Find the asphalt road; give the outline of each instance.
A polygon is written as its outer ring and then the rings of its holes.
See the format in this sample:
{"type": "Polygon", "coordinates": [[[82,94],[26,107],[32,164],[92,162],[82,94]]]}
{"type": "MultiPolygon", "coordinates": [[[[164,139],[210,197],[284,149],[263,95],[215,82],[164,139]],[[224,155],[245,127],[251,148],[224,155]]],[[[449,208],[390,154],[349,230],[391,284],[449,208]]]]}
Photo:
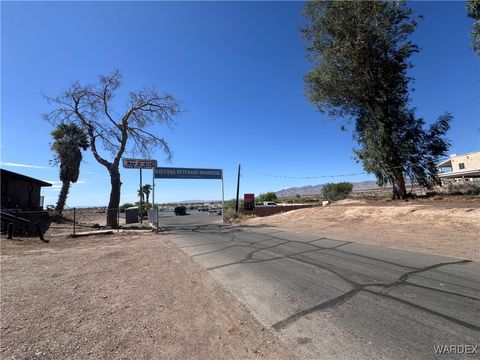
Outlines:
{"type": "Polygon", "coordinates": [[[345,239],[327,239],[320,234],[304,235],[283,232],[271,227],[222,226],[220,216],[192,212],[189,216],[161,218],[162,226],[180,248],[206,269],[233,294],[246,305],[259,320],[304,359],[480,359],[480,325],[480,264],[469,261],[353,243],[345,239]]]}

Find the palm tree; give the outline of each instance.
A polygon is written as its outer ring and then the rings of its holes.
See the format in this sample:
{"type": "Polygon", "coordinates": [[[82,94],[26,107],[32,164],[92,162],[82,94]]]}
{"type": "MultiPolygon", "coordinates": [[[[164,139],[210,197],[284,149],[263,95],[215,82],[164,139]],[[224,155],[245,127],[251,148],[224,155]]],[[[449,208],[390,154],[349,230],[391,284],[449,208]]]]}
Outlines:
{"type": "Polygon", "coordinates": [[[82,158],[81,149],[85,150],[88,148],[88,144],[86,134],[79,127],[74,124],[67,124],[63,123],[58,125],[56,129],[51,132],[54,141],[50,148],[54,151],[54,164],[60,164],[59,177],[62,182],[62,186],[56,206],[56,210],[61,212],[63,211],[71,183],[75,183],[78,179],[80,166],[82,158]]]}
{"type": "Polygon", "coordinates": [[[138,191],[137,190],[138,194],[138,195],[142,203],[144,202],[145,196],[144,190],[143,187],[140,187],[138,191]]]}
{"type": "Polygon", "coordinates": [[[149,195],[152,189],[152,185],[148,184],[145,184],[142,188],[142,190],[146,197],[146,202],[148,207],[149,201],[149,195]]]}

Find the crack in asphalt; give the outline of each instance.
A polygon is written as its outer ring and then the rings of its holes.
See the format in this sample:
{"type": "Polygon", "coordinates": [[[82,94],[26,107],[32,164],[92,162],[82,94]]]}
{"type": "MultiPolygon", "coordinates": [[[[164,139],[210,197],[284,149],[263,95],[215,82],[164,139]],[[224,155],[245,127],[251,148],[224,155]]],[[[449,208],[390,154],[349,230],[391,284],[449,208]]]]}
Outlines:
{"type": "MultiPolygon", "coordinates": [[[[343,250],[337,250],[337,248],[353,243],[354,242],[350,242],[342,240],[331,239],[323,237],[321,238],[312,240],[312,242],[322,240],[326,240],[338,242],[342,242],[343,243],[333,247],[327,247],[314,244],[308,243],[304,241],[290,239],[277,236],[270,235],[268,239],[276,239],[286,241],[290,243],[305,244],[315,247],[319,250],[334,250],[337,252],[358,257],[376,261],[379,262],[404,268],[417,269],[417,268],[400,264],[394,262],[376,258],[365,255],[358,254],[343,250]]],[[[252,231],[251,233],[258,235],[262,235],[252,231]]]]}
{"type": "Polygon", "coordinates": [[[278,331],[290,325],[301,318],[305,316],[314,312],[320,311],[343,303],[358,293],[361,289],[353,289],[343,294],[319,304],[307,309],[302,310],[276,323],[272,325],[272,328],[278,331]]]}
{"type": "Polygon", "coordinates": [[[399,279],[394,282],[390,283],[380,283],[364,284],[364,286],[374,286],[387,288],[394,287],[400,285],[404,285],[407,281],[410,276],[418,273],[422,273],[436,268],[449,265],[460,264],[464,264],[472,262],[471,260],[458,260],[460,261],[447,262],[439,263],[427,266],[420,269],[413,270],[403,274],[399,278],[399,279]]]}
{"type": "MultiPolygon", "coordinates": [[[[241,240],[241,239],[236,241],[251,243],[253,248],[255,243],[256,244],[261,242],[271,240],[275,240],[273,239],[284,241],[287,243],[293,243],[311,246],[316,248],[318,250],[334,250],[344,254],[367,259],[374,260],[374,261],[409,269],[416,269],[415,267],[409,266],[404,265],[393,262],[364,255],[354,253],[343,250],[336,250],[341,247],[348,245],[352,243],[351,241],[345,241],[341,240],[331,239],[324,237],[312,240],[308,242],[284,238],[279,236],[267,235],[253,232],[252,230],[248,232],[253,233],[258,236],[266,236],[267,239],[256,241],[241,240]],[[343,243],[332,247],[327,247],[314,244],[310,243],[321,240],[326,240],[338,242],[342,242],[343,243]]],[[[219,267],[222,267],[235,265],[246,262],[244,261],[237,262],[221,265],[219,267]]],[[[215,235],[224,235],[220,232],[215,232],[207,231],[204,233],[215,235]]],[[[210,243],[204,244],[199,244],[198,246],[202,245],[213,244],[217,244],[222,242],[214,242],[210,243]]],[[[213,253],[222,251],[222,249],[217,249],[208,253],[213,253]]],[[[218,267],[212,267],[214,268],[208,268],[208,270],[212,270],[218,267]]],[[[226,240],[225,243],[231,242],[230,240],[226,240]]],[[[243,230],[242,229],[236,230],[240,232],[243,230]]],[[[195,245],[191,245],[192,248],[198,245],[195,245]]],[[[248,246],[242,246],[245,247],[250,247],[248,246]]],[[[268,249],[264,248],[263,250],[268,249]]]]}
{"type": "Polygon", "coordinates": [[[408,285],[429,290],[431,290],[451,295],[459,296],[463,298],[469,299],[471,300],[480,301],[480,298],[478,297],[473,296],[465,294],[460,294],[450,291],[436,288],[419,284],[412,283],[406,280],[405,284],[408,285]]]}
{"type": "MultiPolygon", "coordinates": [[[[213,270],[234,265],[245,264],[250,264],[270,262],[271,261],[285,259],[294,259],[293,256],[303,255],[307,253],[319,251],[318,249],[313,249],[295,253],[288,255],[281,255],[274,257],[266,259],[252,259],[253,255],[258,252],[265,250],[270,248],[265,248],[261,249],[258,249],[247,254],[247,258],[246,258],[234,263],[219,265],[214,267],[206,268],[206,270],[213,270]]],[[[272,248],[279,245],[283,245],[284,244],[279,244],[271,247],[272,248]]]]}
{"type": "MultiPolygon", "coordinates": [[[[266,259],[259,259],[256,261],[249,261],[255,253],[262,252],[260,251],[268,250],[281,245],[285,245],[292,242],[300,243],[305,245],[305,243],[298,241],[292,241],[286,240],[282,243],[278,244],[269,247],[257,249],[253,251],[246,254],[246,258],[235,262],[229,263],[207,268],[207,270],[213,270],[217,269],[241,264],[250,263],[266,262],[279,259],[285,259],[289,258],[294,260],[301,261],[307,264],[312,264],[320,267],[321,266],[315,263],[311,263],[305,260],[300,260],[292,257],[295,256],[300,255],[311,252],[333,250],[341,253],[350,255],[355,256],[360,258],[364,258],[365,256],[339,250],[336,249],[342,246],[347,245],[352,242],[349,242],[332,247],[323,247],[316,245],[306,244],[315,248],[313,249],[296,253],[292,253],[288,255],[280,255],[279,257],[266,259]]],[[[390,264],[399,267],[406,269],[413,269],[417,270],[418,268],[411,267],[404,265],[400,265],[379,259],[375,259],[378,262],[390,264]]],[[[220,252],[224,249],[217,249],[209,252],[209,254],[217,252],[220,252]]],[[[242,246],[238,245],[235,247],[244,247],[249,248],[253,246],[242,246]]],[[[329,267],[325,267],[325,269],[333,272],[329,267]]],[[[373,259],[370,256],[365,258],[373,259]]]]}
{"type": "MultiPolygon", "coordinates": [[[[227,244],[231,242],[245,243],[249,245],[232,245],[221,249],[217,249],[213,251],[206,252],[193,255],[194,256],[198,256],[212,253],[221,251],[231,247],[254,247],[258,244],[267,241],[271,241],[273,238],[269,238],[262,240],[256,241],[252,241],[240,239],[236,239],[236,234],[229,240],[223,240],[211,242],[203,243],[192,245],[181,245],[176,247],[181,249],[198,247],[208,245],[227,244]]],[[[214,233],[217,235],[220,233],[214,233]]],[[[318,241],[316,239],[312,241],[318,241]]]]}
{"type": "Polygon", "coordinates": [[[444,319],[462,326],[467,328],[473,330],[480,332],[480,326],[478,326],[442,313],[428,308],[418,304],[413,303],[403,299],[384,293],[379,293],[368,289],[364,289],[364,291],[373,294],[388,298],[394,300],[421,310],[426,312],[440,317],[444,319]]]}
{"type": "MultiPolygon", "coordinates": [[[[309,242],[304,241],[289,239],[264,233],[258,233],[251,230],[238,227],[236,228],[226,225],[215,225],[208,224],[202,225],[192,226],[192,228],[174,227],[175,230],[184,231],[200,232],[215,235],[222,235],[226,232],[231,232],[231,231],[254,234],[258,236],[267,236],[267,239],[253,242],[246,240],[239,240],[243,242],[248,242],[253,244],[274,239],[285,241],[292,243],[305,244],[316,247],[320,250],[333,250],[352,243],[351,241],[331,239],[324,237],[307,241],[309,242]],[[332,247],[326,247],[310,243],[321,240],[325,240],[339,242],[343,243],[332,247]],[[218,231],[211,231],[210,228],[216,229],[218,231]]],[[[375,258],[364,255],[357,254],[342,250],[338,250],[338,251],[346,254],[365,258],[405,268],[415,268],[384,260],[375,258]]],[[[174,235],[178,235],[173,232],[171,233],[174,235]]],[[[227,239],[225,243],[230,242],[227,239]]],[[[218,244],[216,242],[210,244],[218,244]]],[[[205,243],[200,245],[206,245],[205,243]]],[[[198,245],[192,245],[193,247],[198,245]]],[[[231,264],[235,265],[236,263],[231,264]]]]}
{"type": "MultiPolygon", "coordinates": [[[[480,327],[453,317],[396,297],[386,293],[374,291],[368,288],[375,287],[389,289],[406,285],[410,285],[447,294],[454,295],[479,302],[477,297],[461,294],[457,294],[449,291],[411,283],[408,280],[410,276],[445,266],[458,264],[460,265],[470,263],[470,260],[463,260],[439,263],[419,268],[405,265],[365,255],[356,254],[339,248],[353,243],[345,240],[341,244],[331,247],[325,247],[311,243],[316,241],[325,240],[338,242],[342,240],[329,239],[324,237],[308,241],[303,241],[288,239],[268,233],[259,233],[252,231],[246,231],[242,228],[237,228],[234,232],[249,233],[268,238],[257,241],[242,240],[235,236],[230,240],[219,242],[187,246],[183,247],[191,247],[211,244],[230,243],[238,242],[220,249],[192,255],[194,257],[220,252],[233,247],[255,248],[256,249],[246,254],[242,260],[207,268],[207,270],[213,270],[233,265],[244,264],[261,263],[284,259],[288,259],[325,270],[333,274],[352,286],[352,289],[338,296],[306,309],[299,311],[272,325],[272,328],[278,331],[290,325],[305,316],[314,312],[322,311],[344,303],[362,291],[391,299],[417,308],[473,330],[480,331],[480,327]],[[316,251],[320,252],[329,251],[375,261],[411,270],[401,275],[397,280],[387,283],[371,283],[361,284],[343,275],[330,266],[321,265],[298,257],[308,253],[316,251]],[[291,243],[295,243],[315,247],[313,249],[286,255],[282,255],[267,259],[253,259],[253,256],[259,252],[272,249],[291,243]],[[254,245],[259,243],[273,240],[282,241],[272,246],[259,248],[254,245]],[[249,245],[241,245],[237,243],[244,243],[249,245]]],[[[231,226],[227,229],[219,225],[214,227],[208,225],[195,227],[196,230],[180,228],[175,230],[201,232],[205,234],[220,235],[232,230],[231,226]]]]}
{"type": "MultiPolygon", "coordinates": [[[[450,316],[424,307],[393,296],[385,293],[377,292],[368,289],[368,287],[374,287],[391,288],[401,286],[407,284],[407,279],[412,275],[428,271],[440,267],[449,265],[470,263],[470,260],[462,260],[458,261],[439,263],[422,268],[410,271],[400,276],[398,280],[390,283],[375,283],[359,284],[343,276],[342,279],[349,283],[353,288],[352,290],[333,298],[307,309],[298,312],[272,325],[272,328],[278,331],[290,325],[304,316],[314,312],[327,309],[343,303],[362,291],[373,293],[377,295],[397,300],[401,302],[418,308],[427,311],[432,314],[439,316],[450,321],[474,330],[480,331],[480,327],[478,326],[450,316]]],[[[322,268],[338,275],[335,271],[329,270],[325,267],[308,261],[308,264],[322,268]]]]}

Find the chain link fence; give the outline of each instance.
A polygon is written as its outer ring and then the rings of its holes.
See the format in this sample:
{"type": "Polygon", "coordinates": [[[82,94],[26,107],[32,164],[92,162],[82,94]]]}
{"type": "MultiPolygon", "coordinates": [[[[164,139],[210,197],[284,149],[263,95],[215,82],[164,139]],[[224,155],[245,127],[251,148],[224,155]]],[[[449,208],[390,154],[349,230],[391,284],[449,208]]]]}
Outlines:
{"type": "Polygon", "coordinates": [[[62,218],[72,226],[71,233],[75,236],[87,232],[106,230],[120,231],[122,229],[132,229],[157,227],[158,209],[144,210],[142,218],[140,216],[138,207],[108,209],[105,207],[79,208],[71,208],[66,206],[62,213],[62,218]],[[107,216],[111,216],[116,219],[117,227],[113,228],[107,226],[107,216]]]}

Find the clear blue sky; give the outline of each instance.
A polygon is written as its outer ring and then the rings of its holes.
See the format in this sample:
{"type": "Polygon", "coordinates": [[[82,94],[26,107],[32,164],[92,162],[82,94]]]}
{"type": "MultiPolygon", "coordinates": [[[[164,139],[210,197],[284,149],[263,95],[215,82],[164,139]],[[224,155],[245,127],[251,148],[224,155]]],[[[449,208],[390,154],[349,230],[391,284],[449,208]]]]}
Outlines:
{"type": "MultiPolygon", "coordinates": [[[[75,80],[90,83],[117,67],[123,72],[124,82],[116,110],[120,113],[126,103],[126,92],[154,85],[161,91],[169,92],[182,101],[186,110],[173,130],[159,126],[158,133],[166,138],[174,152],[173,162],[167,164],[161,151],[152,155],[162,166],[223,168],[225,176],[225,199],[234,198],[237,166],[243,164],[241,191],[259,193],[295,186],[312,185],[334,181],[358,181],[373,179],[370,175],[305,179],[267,177],[258,173],[296,177],[325,176],[363,172],[363,168],[352,159],[352,149],[356,146],[349,132],[340,132],[340,124],[315,111],[304,96],[303,74],[310,69],[299,30],[302,23],[302,2],[45,2],[1,2],[1,159],[3,168],[48,181],[58,181],[58,170],[48,165],[52,156],[49,146],[52,127],[40,117],[51,108],[40,94],[57,95],[75,80]]],[[[445,111],[451,112],[455,118],[448,136],[452,144],[451,153],[459,153],[479,150],[479,62],[470,48],[469,34],[472,22],[466,15],[464,2],[429,2],[410,2],[416,13],[425,16],[412,38],[423,50],[412,58],[414,67],[411,73],[416,80],[412,99],[418,115],[430,123],[445,111]]],[[[67,205],[72,206],[107,205],[110,186],[107,171],[87,152],[81,167],[80,181],[72,186],[67,205]]],[[[156,199],[161,202],[190,199],[220,199],[220,182],[211,180],[157,180],[156,199]]],[[[122,169],[122,202],[135,201],[139,171],[122,169]]],[[[59,188],[57,183],[52,189],[44,189],[45,204],[55,204],[59,188]]],[[[144,178],[150,179],[151,171],[144,171],[144,178]]]]}

